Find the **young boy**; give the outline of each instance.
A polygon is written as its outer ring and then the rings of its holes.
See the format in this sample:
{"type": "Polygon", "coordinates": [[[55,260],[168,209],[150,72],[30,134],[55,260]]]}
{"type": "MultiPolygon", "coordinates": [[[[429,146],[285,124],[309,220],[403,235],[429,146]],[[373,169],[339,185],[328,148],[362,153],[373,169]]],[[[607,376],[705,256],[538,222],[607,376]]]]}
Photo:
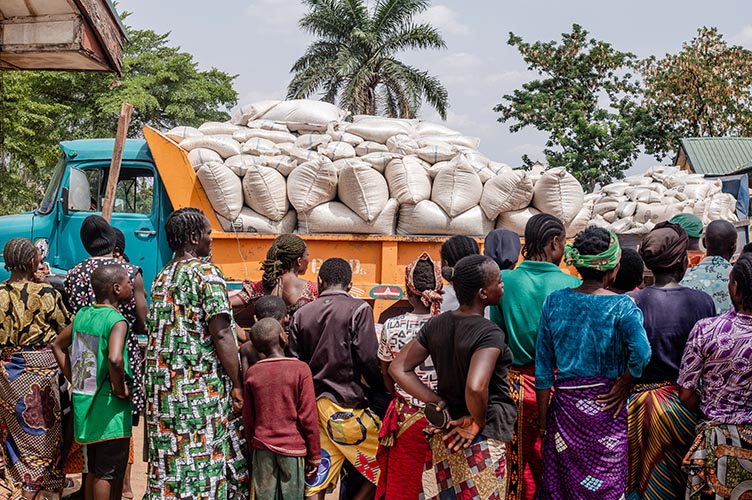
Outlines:
{"type": "Polygon", "coordinates": [[[286,358],[284,352],[284,329],[277,319],[265,318],[256,322],[250,332],[251,341],[262,358],[248,369],[245,375],[243,419],[250,451],[253,457],[252,485],[254,498],[261,500],[301,500],[304,495],[306,476],[313,476],[321,461],[321,454],[315,396],[311,372],[306,364],[294,358],[286,358]]]}
{"type": "Polygon", "coordinates": [[[362,383],[361,378],[372,388],[384,386],[377,355],[378,344],[371,307],[365,301],[351,297],[348,293],[352,285],[352,271],[348,262],[340,258],[330,258],[323,263],[319,271],[318,282],[320,297],[301,308],[294,314],[290,329],[290,352],[311,367],[316,395],[323,463],[316,477],[308,482],[306,496],[323,499],[327,488],[335,485],[345,460],[351,463],[367,480],[356,494],[357,498],[373,498],[380,471],[376,458],[380,420],[368,407],[367,390],[362,383]]]}
{"type": "Polygon", "coordinates": [[[64,374],[71,383],[72,402],[74,418],[74,437],[77,442],[87,445],[87,455],[89,470],[84,487],[86,500],[120,500],[125,472],[128,463],[129,439],[132,433],[132,426],[130,393],[127,380],[131,375],[125,348],[128,324],[118,309],[119,304],[130,301],[133,293],[127,272],[120,265],[105,265],[96,269],[90,277],[97,304],[81,308],[75,317],[71,334],[59,336],[53,343],[53,350],[64,374]],[[68,350],[72,334],[72,347],[70,357],[68,350]]]}
{"type": "MultiPolygon", "coordinates": [[[[281,297],[274,295],[267,295],[258,299],[255,304],[254,311],[254,323],[266,318],[271,318],[279,322],[283,329],[286,328],[289,321],[286,304],[281,297]]],[[[249,367],[253,365],[262,358],[250,340],[243,344],[239,350],[240,354],[242,373],[244,375],[249,367]]],[[[283,332],[281,339],[284,347],[288,341],[286,332],[283,332]]]]}

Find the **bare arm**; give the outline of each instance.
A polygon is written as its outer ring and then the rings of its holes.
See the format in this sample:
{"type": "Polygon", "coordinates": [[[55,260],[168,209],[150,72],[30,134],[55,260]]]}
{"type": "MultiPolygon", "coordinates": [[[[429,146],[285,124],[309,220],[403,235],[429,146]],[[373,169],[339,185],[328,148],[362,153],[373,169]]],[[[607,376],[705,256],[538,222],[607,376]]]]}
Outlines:
{"type": "Polygon", "coordinates": [[[380,360],[381,370],[385,385],[387,389],[393,397],[396,397],[395,384],[394,379],[390,376],[389,372],[389,368],[392,362],[388,361],[380,360]]]}
{"type": "Polygon", "coordinates": [[[124,399],[130,397],[130,392],[125,382],[125,364],[123,355],[128,328],[127,321],[120,321],[112,327],[110,335],[108,349],[108,371],[113,394],[119,398],[124,399]]]}
{"type": "Polygon", "coordinates": [[[549,387],[548,389],[540,389],[536,390],[536,397],[538,409],[539,417],[539,432],[542,437],[545,433],[547,422],[547,411],[549,406],[550,396],[551,391],[549,387]]]}
{"type": "Polygon", "coordinates": [[[701,412],[699,407],[699,403],[695,389],[687,389],[683,387],[679,387],[679,398],[681,402],[685,407],[691,411],[696,414],[700,414],[701,412]]]}
{"type": "Polygon", "coordinates": [[[52,342],[51,347],[56,360],[65,378],[70,382],[72,379],[71,364],[68,350],[72,343],[72,324],[70,324],[61,331],[52,342]]]}
{"type": "Polygon", "coordinates": [[[211,337],[216,350],[220,362],[229,376],[233,386],[231,393],[234,411],[238,413],[242,411],[243,403],[243,389],[240,371],[238,351],[234,335],[231,328],[230,317],[226,314],[219,314],[209,319],[208,325],[211,337]]]}
{"type": "Polygon", "coordinates": [[[442,402],[441,398],[424,384],[420,380],[414,370],[429,356],[428,351],[416,340],[412,340],[399,353],[389,367],[388,372],[395,382],[399,384],[402,389],[414,397],[425,403],[432,403],[437,404],[442,402]]]}
{"type": "Polygon", "coordinates": [[[144,334],[146,330],[145,323],[148,312],[145,287],[142,274],[138,273],[133,281],[134,291],[133,289],[136,309],[135,311],[136,315],[135,323],[132,326],[134,334],[139,335],[144,334]]]}

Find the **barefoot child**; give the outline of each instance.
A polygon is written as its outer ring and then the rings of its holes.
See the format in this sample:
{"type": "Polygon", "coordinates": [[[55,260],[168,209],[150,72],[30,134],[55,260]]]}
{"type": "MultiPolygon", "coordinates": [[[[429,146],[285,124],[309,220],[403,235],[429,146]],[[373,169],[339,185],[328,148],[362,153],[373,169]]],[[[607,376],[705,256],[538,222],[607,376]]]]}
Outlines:
{"type": "Polygon", "coordinates": [[[74,319],[72,335],[59,335],[53,343],[54,354],[66,378],[71,381],[71,388],[74,419],[74,439],[81,444],[86,444],[89,470],[84,487],[85,498],[93,500],[120,500],[129,452],[129,440],[132,430],[130,390],[125,379],[131,377],[125,345],[129,325],[118,309],[119,305],[130,300],[133,293],[127,272],[120,265],[105,265],[96,269],[91,276],[91,283],[96,299],[96,304],[81,308],[74,319]],[[70,356],[67,348],[73,343],[70,356]]]}
{"type": "Polygon", "coordinates": [[[250,452],[253,456],[252,477],[253,498],[260,500],[298,500],[304,498],[305,476],[313,476],[321,461],[321,455],[315,395],[311,371],[305,363],[293,358],[286,358],[284,352],[283,329],[279,321],[272,318],[264,318],[255,323],[250,332],[251,341],[262,358],[249,368],[245,375],[243,416],[250,452]]]}

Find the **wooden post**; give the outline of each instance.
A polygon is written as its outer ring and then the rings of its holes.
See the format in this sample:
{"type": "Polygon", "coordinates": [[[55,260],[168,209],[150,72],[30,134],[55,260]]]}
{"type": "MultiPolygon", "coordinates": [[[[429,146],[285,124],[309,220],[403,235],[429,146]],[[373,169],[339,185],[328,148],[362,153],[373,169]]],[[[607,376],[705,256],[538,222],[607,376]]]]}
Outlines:
{"type": "Polygon", "coordinates": [[[108,180],[102,207],[102,217],[110,222],[113,210],[118,179],[122,160],[123,153],[133,106],[128,103],[123,103],[121,109],[113,151],[108,180]]]}

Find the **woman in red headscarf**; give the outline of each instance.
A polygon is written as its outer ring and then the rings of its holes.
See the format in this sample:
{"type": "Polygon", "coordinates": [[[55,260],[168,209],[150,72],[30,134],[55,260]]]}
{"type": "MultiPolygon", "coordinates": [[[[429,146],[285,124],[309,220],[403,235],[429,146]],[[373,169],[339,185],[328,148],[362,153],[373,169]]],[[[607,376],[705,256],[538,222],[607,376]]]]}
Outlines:
{"type": "MultiPolygon", "coordinates": [[[[389,319],[382,329],[378,355],[381,361],[383,374],[386,385],[394,397],[386,413],[379,436],[380,442],[377,457],[381,471],[375,499],[412,500],[417,499],[422,490],[421,483],[424,464],[431,458],[431,452],[423,430],[428,426],[423,413],[424,404],[401,389],[388,374],[388,367],[396,356],[413,338],[428,319],[439,314],[442,297],[441,265],[437,262],[433,262],[426,252],[406,267],[406,278],[407,298],[413,308],[411,312],[389,319]]],[[[430,356],[415,371],[423,383],[436,390],[437,378],[430,356]]]]}

